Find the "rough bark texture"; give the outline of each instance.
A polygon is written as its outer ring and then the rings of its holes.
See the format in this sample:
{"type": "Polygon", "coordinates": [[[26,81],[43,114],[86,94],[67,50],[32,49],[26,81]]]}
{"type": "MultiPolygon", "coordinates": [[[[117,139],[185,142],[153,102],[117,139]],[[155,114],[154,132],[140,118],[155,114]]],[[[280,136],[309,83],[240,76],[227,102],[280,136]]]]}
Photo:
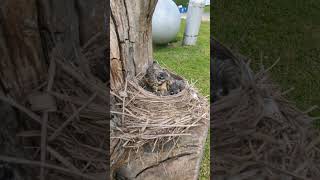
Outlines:
{"type": "MultiPolygon", "coordinates": [[[[1,7],[0,20],[0,55],[1,59],[0,64],[0,78],[1,91],[13,97],[20,97],[39,85],[46,77],[47,68],[49,60],[49,55],[56,42],[63,43],[63,55],[71,60],[75,59],[76,51],[80,51],[80,47],[85,46],[89,39],[98,33],[101,33],[100,43],[105,43],[104,32],[106,32],[105,17],[105,9],[107,2],[103,0],[95,0],[91,1],[79,0],[72,0],[68,1],[60,0],[51,1],[43,0],[29,0],[25,1],[13,0],[0,0],[1,7]]],[[[105,56],[98,61],[96,58],[95,62],[87,62],[94,68],[100,68],[99,72],[106,71],[106,59],[102,60],[105,56]]]]}
{"type": "Polygon", "coordinates": [[[163,152],[151,152],[146,149],[142,157],[136,157],[131,160],[127,165],[123,167],[119,170],[119,174],[129,179],[140,180],[195,180],[199,179],[199,173],[204,147],[205,142],[208,132],[209,120],[205,120],[201,122],[201,126],[194,128],[190,129],[191,136],[182,137],[177,144],[176,148],[175,148],[170,152],[170,147],[163,152]]]}
{"type": "Polygon", "coordinates": [[[113,89],[117,89],[123,84],[125,77],[129,78],[141,73],[145,73],[149,63],[152,62],[152,30],[151,28],[152,16],[157,0],[140,0],[136,1],[128,0],[111,0],[110,37],[110,43],[111,87],[113,89]]]}
{"type": "Polygon", "coordinates": [[[0,55],[1,59],[0,64],[0,83],[2,91],[6,94],[16,97],[21,96],[31,89],[37,86],[42,79],[45,78],[46,67],[44,59],[44,54],[41,45],[42,44],[40,34],[40,30],[38,26],[38,14],[35,0],[28,1],[8,0],[0,0],[1,7],[0,22],[0,55]]]}

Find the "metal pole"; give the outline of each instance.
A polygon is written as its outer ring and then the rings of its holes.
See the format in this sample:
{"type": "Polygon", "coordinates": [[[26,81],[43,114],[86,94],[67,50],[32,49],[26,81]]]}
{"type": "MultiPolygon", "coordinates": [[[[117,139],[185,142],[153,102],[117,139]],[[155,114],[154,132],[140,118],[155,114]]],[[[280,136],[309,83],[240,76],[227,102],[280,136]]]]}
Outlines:
{"type": "Polygon", "coordinates": [[[198,35],[202,17],[203,10],[205,5],[205,0],[190,0],[189,2],[187,15],[185,31],[184,36],[183,45],[195,45],[197,40],[198,35]]]}

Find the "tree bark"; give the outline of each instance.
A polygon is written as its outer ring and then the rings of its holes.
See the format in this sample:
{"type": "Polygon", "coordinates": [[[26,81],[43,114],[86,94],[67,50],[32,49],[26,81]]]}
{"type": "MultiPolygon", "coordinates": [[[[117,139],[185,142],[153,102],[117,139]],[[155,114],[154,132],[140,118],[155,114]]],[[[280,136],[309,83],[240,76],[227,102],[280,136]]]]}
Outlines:
{"type": "Polygon", "coordinates": [[[2,9],[0,17],[2,23],[0,26],[0,55],[1,59],[0,64],[0,83],[2,92],[7,95],[17,98],[22,96],[32,89],[39,85],[39,81],[42,81],[46,76],[46,63],[44,60],[44,56],[41,39],[40,32],[38,25],[37,19],[39,15],[36,9],[36,0],[26,1],[11,0],[5,1],[0,1],[2,9]]]}
{"type": "Polygon", "coordinates": [[[140,0],[136,1],[128,0],[111,0],[110,37],[110,58],[111,72],[110,76],[111,80],[111,89],[119,89],[123,84],[125,78],[130,78],[139,74],[140,73],[144,74],[150,62],[152,62],[152,31],[151,26],[152,20],[152,16],[157,0],[140,0]]]}
{"type": "MultiPolygon", "coordinates": [[[[47,69],[49,62],[50,53],[53,47],[59,42],[63,48],[63,54],[68,60],[73,61],[77,51],[87,43],[96,34],[100,33],[99,44],[105,44],[106,32],[105,18],[107,1],[103,0],[95,0],[91,1],[79,0],[72,0],[68,1],[60,0],[49,1],[45,0],[30,0],[26,1],[12,0],[0,0],[1,7],[0,22],[0,55],[1,59],[0,64],[0,91],[5,94],[16,98],[21,97],[39,85],[46,79],[47,69]]],[[[93,73],[101,72],[105,74],[100,76],[107,77],[106,72],[106,66],[105,52],[99,52],[102,54],[100,59],[91,60],[96,62],[87,62],[94,68],[93,73]]]]}

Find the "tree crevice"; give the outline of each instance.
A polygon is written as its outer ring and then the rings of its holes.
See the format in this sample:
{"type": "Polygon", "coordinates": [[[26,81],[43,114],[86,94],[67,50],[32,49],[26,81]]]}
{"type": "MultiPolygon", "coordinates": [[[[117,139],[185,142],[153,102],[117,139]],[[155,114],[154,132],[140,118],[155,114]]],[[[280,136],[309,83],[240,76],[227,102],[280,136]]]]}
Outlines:
{"type": "MultiPolygon", "coordinates": [[[[112,11],[110,11],[110,15],[112,23],[113,23],[115,28],[114,28],[116,35],[117,41],[120,42],[121,42],[118,30],[117,28],[118,26],[112,11]]],[[[121,59],[121,56],[122,48],[119,42],[118,45],[118,49],[120,53],[120,58],[119,60],[123,69],[125,70],[125,65],[123,61],[123,59],[121,59]]],[[[125,79],[126,74],[126,70],[125,73],[122,74],[122,79],[125,79]]],[[[112,70],[112,65],[111,68],[112,70]]],[[[110,38],[112,38],[111,36],[110,38]]],[[[111,26],[110,27],[111,29],[111,26]]]]}
{"type": "Polygon", "coordinates": [[[124,40],[128,40],[129,44],[129,62],[132,62],[133,64],[133,68],[134,66],[133,70],[134,70],[132,74],[135,75],[136,75],[136,62],[134,57],[134,53],[132,41],[130,35],[131,30],[130,19],[128,11],[128,7],[126,1],[126,0],[122,1],[124,2],[124,6],[126,14],[127,24],[127,34],[128,38],[124,40]]]}
{"type": "Polygon", "coordinates": [[[191,155],[194,153],[184,153],[180,154],[173,156],[167,158],[157,163],[147,167],[143,169],[139,172],[137,174],[135,177],[136,178],[144,172],[152,168],[158,167],[160,165],[169,161],[172,161],[182,157],[191,155]]]}

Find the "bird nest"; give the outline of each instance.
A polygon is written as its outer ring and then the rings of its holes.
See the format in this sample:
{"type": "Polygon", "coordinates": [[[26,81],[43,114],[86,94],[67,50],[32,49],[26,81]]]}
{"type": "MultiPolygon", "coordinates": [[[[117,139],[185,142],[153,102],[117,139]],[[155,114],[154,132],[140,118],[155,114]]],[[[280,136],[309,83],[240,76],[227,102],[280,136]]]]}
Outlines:
{"type": "Polygon", "coordinates": [[[242,77],[237,87],[211,105],[211,127],[215,137],[216,137],[212,144],[213,148],[213,176],[217,179],[258,180],[267,179],[313,180],[320,178],[320,140],[319,131],[313,128],[312,123],[313,118],[307,115],[313,108],[303,112],[297,109],[292,103],[285,99],[285,95],[288,91],[281,92],[278,86],[273,83],[268,76],[268,71],[272,68],[264,69],[253,75],[248,63],[242,59],[238,58],[225,48],[221,48],[222,45],[217,42],[212,43],[216,50],[212,58],[218,58],[227,57],[235,61],[234,65],[241,74],[237,77],[242,77]]]}
{"type": "MultiPolygon", "coordinates": [[[[144,88],[141,79],[127,80],[125,84],[120,91],[110,93],[115,99],[116,104],[111,109],[112,118],[111,127],[111,166],[115,169],[123,164],[130,159],[130,152],[137,155],[141,152],[158,152],[169,148],[174,148],[178,138],[182,136],[191,136],[189,129],[199,126],[201,121],[208,118],[209,110],[207,100],[199,95],[196,89],[185,80],[184,89],[177,94],[161,96],[144,88]]],[[[176,79],[184,79],[171,73],[169,74],[176,79]]]]}
{"type": "MultiPolygon", "coordinates": [[[[0,161],[8,163],[5,168],[1,167],[1,177],[5,179],[38,179],[34,177],[38,175],[40,179],[59,179],[63,180],[78,179],[86,179],[96,180],[105,179],[109,171],[107,158],[109,153],[108,140],[109,117],[106,108],[108,104],[108,89],[106,83],[104,83],[86,69],[74,63],[70,63],[62,53],[63,45],[58,44],[51,52],[51,60],[48,72],[48,79],[38,87],[28,91],[30,92],[23,101],[18,101],[6,96],[0,95],[0,100],[14,107],[21,112],[18,125],[26,124],[26,126],[18,128],[12,125],[17,119],[3,121],[1,135],[6,143],[1,145],[1,150],[6,149],[12,149],[0,155],[0,161]],[[12,128],[5,129],[8,126],[12,128]]],[[[90,51],[83,49],[81,51],[82,58],[86,58],[84,62],[89,62],[94,58],[98,58],[94,55],[89,55],[90,51]]]]}

